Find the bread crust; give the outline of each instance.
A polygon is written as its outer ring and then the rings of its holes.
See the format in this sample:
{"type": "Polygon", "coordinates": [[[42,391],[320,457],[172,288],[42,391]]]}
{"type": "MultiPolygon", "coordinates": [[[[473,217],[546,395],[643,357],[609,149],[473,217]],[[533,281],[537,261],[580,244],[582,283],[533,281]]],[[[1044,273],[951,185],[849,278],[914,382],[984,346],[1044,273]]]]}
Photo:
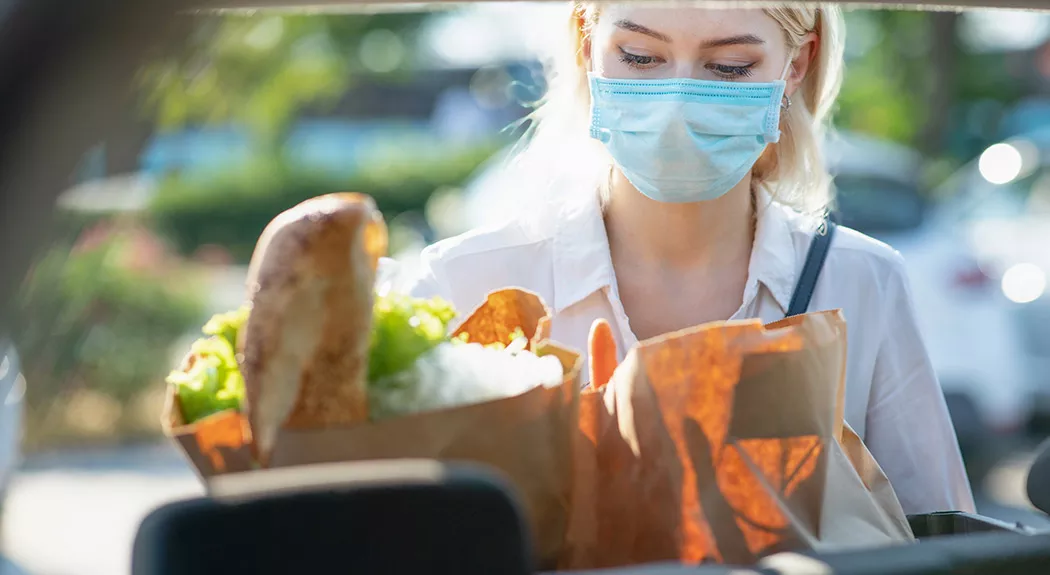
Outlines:
{"type": "Polygon", "coordinates": [[[279,428],[304,429],[344,426],[368,420],[366,383],[375,273],[378,259],[386,253],[386,227],[371,198],[361,194],[332,194],[307,200],[276,217],[261,234],[250,264],[247,285],[251,311],[241,338],[241,368],[246,382],[246,411],[260,459],[265,461],[279,428]]]}

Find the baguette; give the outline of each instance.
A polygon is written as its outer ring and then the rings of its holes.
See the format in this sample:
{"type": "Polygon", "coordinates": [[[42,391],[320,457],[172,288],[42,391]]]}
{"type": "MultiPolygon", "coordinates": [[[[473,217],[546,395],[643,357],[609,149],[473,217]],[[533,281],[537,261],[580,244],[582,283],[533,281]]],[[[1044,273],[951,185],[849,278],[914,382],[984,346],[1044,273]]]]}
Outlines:
{"type": "Polygon", "coordinates": [[[386,227],[371,198],[360,194],[331,194],[307,200],[277,216],[262,232],[250,263],[247,284],[251,313],[238,343],[242,353],[241,369],[245,380],[245,408],[259,460],[265,465],[279,429],[308,429],[350,425],[368,420],[366,382],[376,266],[388,247],[386,227]]]}

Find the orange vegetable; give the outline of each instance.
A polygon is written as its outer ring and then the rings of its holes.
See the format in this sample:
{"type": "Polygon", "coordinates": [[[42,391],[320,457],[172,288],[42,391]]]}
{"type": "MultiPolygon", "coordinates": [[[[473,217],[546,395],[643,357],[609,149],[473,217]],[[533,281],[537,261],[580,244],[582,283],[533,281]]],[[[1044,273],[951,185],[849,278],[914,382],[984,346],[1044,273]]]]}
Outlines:
{"type": "Polygon", "coordinates": [[[597,390],[605,385],[611,378],[618,364],[616,343],[609,322],[600,318],[593,322],[588,338],[590,386],[597,390]]]}

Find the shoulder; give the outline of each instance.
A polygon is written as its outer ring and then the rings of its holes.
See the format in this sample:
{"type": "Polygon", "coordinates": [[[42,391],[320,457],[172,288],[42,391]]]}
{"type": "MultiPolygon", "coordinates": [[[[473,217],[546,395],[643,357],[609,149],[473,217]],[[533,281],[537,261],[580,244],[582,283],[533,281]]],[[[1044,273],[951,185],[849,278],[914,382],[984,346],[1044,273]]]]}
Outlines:
{"type": "MultiPolygon", "coordinates": [[[[844,226],[837,225],[814,294],[814,304],[827,309],[842,308],[856,322],[880,324],[885,316],[909,297],[909,287],[904,259],[897,250],[883,242],[844,226]]],[[[793,263],[790,269],[790,278],[781,282],[782,293],[786,299],[798,281],[814,238],[823,233],[816,220],[799,214],[788,208],[782,208],[783,218],[791,253],[783,252],[781,257],[793,263]]]]}
{"type": "Polygon", "coordinates": [[[850,271],[859,273],[867,271],[878,276],[883,276],[903,273],[904,265],[904,260],[900,253],[890,245],[847,227],[837,226],[829,254],[829,259],[834,258],[834,265],[848,267],[850,271]]]}
{"type": "Polygon", "coordinates": [[[513,257],[547,243],[552,239],[551,234],[533,228],[526,222],[519,220],[512,220],[501,224],[483,227],[434,243],[423,250],[421,256],[424,265],[444,267],[467,265],[481,261],[513,257]]]}
{"type": "Polygon", "coordinates": [[[551,270],[553,236],[535,228],[525,221],[516,220],[477,229],[438,242],[424,249],[420,256],[420,271],[442,285],[444,293],[456,303],[462,305],[464,299],[470,305],[490,291],[512,285],[538,290],[538,277],[551,270]]]}
{"type": "Polygon", "coordinates": [[[459,269],[487,265],[494,262],[515,261],[519,266],[537,259],[551,258],[555,242],[590,243],[597,241],[597,233],[593,230],[595,223],[602,224],[596,203],[570,200],[540,202],[528,209],[524,208],[509,219],[500,223],[482,227],[438,242],[424,249],[422,256],[424,264],[443,269],[451,273],[459,269]]]}
{"type": "Polygon", "coordinates": [[[439,295],[450,301],[459,309],[469,309],[477,305],[492,291],[508,286],[517,286],[536,292],[546,299],[552,297],[552,286],[553,236],[536,229],[524,221],[511,221],[502,224],[481,228],[437,242],[423,250],[413,274],[414,280],[407,282],[406,291],[418,296],[439,295]]]}
{"type": "MultiPolygon", "coordinates": [[[[896,249],[885,243],[848,227],[836,225],[825,265],[825,269],[830,275],[882,282],[902,278],[905,273],[904,259],[896,249]]],[[[812,221],[794,212],[790,212],[787,217],[799,267],[804,261],[814,237],[823,231],[816,228],[812,221]]]]}

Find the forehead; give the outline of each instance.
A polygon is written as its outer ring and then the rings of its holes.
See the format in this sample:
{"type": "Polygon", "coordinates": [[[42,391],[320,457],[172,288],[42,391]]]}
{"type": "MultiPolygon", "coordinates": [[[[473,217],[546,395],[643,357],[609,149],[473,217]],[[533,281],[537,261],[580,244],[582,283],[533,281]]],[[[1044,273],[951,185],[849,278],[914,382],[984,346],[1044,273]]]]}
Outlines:
{"type": "Polygon", "coordinates": [[[597,25],[604,28],[614,27],[617,22],[628,21],[662,33],[674,40],[678,39],[699,40],[738,35],[751,34],[770,41],[782,36],[783,32],[779,24],[761,9],[707,9],[695,6],[665,7],[648,7],[637,4],[610,4],[602,6],[597,25]]]}

